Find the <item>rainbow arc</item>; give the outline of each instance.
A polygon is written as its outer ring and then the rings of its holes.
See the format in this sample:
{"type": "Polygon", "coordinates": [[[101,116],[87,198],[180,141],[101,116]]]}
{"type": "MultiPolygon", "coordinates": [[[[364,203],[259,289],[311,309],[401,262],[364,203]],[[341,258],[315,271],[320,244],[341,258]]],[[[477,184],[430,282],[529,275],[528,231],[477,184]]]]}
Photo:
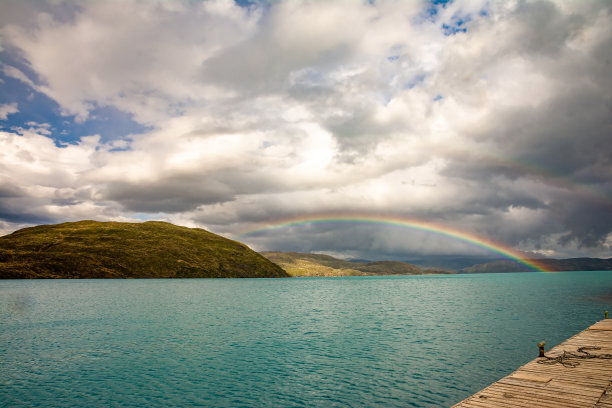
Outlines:
{"type": "Polygon", "coordinates": [[[469,233],[431,222],[399,217],[362,214],[328,215],[313,215],[296,217],[277,220],[236,234],[236,237],[246,237],[275,230],[306,225],[329,224],[345,224],[349,223],[370,224],[408,228],[414,230],[429,232],[454,239],[484,249],[489,252],[497,254],[526,266],[534,271],[548,272],[547,268],[536,260],[525,258],[522,253],[509,246],[469,233]]]}

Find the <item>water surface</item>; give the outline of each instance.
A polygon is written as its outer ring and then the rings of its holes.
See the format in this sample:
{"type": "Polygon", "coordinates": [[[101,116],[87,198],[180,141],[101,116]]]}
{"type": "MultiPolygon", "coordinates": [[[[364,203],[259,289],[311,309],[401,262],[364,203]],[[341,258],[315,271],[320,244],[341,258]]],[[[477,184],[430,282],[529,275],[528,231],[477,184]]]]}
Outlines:
{"type": "Polygon", "coordinates": [[[612,272],[565,272],[442,276],[369,277],[220,280],[0,280],[0,407],[95,407],[168,407],[199,406],[230,407],[438,407],[451,405],[514,370],[537,355],[536,343],[544,339],[552,347],[600,319],[612,303],[612,272]]]}

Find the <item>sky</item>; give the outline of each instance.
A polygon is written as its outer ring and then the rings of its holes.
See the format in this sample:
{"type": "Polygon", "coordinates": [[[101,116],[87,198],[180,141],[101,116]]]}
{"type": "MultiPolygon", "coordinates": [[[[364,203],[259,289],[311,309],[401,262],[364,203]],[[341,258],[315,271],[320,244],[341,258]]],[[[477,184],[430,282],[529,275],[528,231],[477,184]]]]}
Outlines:
{"type": "Polygon", "coordinates": [[[417,256],[486,255],[482,248],[430,231],[371,223],[308,223],[260,231],[289,219],[332,218],[349,214],[416,221],[493,241],[533,257],[612,257],[612,2],[592,0],[318,1],[2,0],[0,7],[0,235],[25,227],[86,219],[135,222],[157,219],[204,229],[245,242],[254,249],[329,253],[343,258],[406,259],[417,256]]]}

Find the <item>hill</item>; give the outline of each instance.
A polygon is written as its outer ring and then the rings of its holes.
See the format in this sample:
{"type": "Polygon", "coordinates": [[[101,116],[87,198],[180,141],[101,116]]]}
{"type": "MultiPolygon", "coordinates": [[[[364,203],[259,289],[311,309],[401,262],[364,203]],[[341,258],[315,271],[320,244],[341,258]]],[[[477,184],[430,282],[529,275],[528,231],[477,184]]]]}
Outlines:
{"type": "Polygon", "coordinates": [[[10,279],[21,278],[223,278],[284,277],[288,276],[281,268],[241,243],[227,239],[202,229],[181,227],[163,222],[132,223],[82,221],[53,225],[44,225],[23,229],[6,236],[0,237],[0,278],[10,279]]]}
{"type": "Polygon", "coordinates": [[[452,273],[444,270],[423,269],[407,263],[398,261],[354,262],[338,259],[327,255],[290,252],[264,252],[261,254],[281,266],[289,275],[294,276],[368,276],[391,275],[412,275],[433,274],[452,273]]]}
{"type": "MultiPolygon", "coordinates": [[[[612,270],[612,258],[605,259],[599,258],[570,258],[566,259],[538,259],[537,263],[543,266],[550,271],[587,271],[612,270]]],[[[508,260],[502,260],[500,261],[488,262],[461,269],[459,273],[494,273],[517,272],[532,272],[532,270],[517,262],[508,260]]]]}

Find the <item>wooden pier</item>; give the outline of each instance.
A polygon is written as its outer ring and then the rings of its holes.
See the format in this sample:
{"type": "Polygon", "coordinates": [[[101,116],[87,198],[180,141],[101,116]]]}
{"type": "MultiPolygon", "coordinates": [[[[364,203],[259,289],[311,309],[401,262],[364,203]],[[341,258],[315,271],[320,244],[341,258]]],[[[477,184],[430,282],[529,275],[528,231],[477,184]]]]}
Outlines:
{"type": "Polygon", "coordinates": [[[505,377],[472,396],[453,406],[453,408],[524,407],[543,407],[547,408],[568,407],[612,408],[612,319],[606,319],[598,322],[545,353],[545,357],[539,357],[526,364],[513,373],[505,377]]]}

